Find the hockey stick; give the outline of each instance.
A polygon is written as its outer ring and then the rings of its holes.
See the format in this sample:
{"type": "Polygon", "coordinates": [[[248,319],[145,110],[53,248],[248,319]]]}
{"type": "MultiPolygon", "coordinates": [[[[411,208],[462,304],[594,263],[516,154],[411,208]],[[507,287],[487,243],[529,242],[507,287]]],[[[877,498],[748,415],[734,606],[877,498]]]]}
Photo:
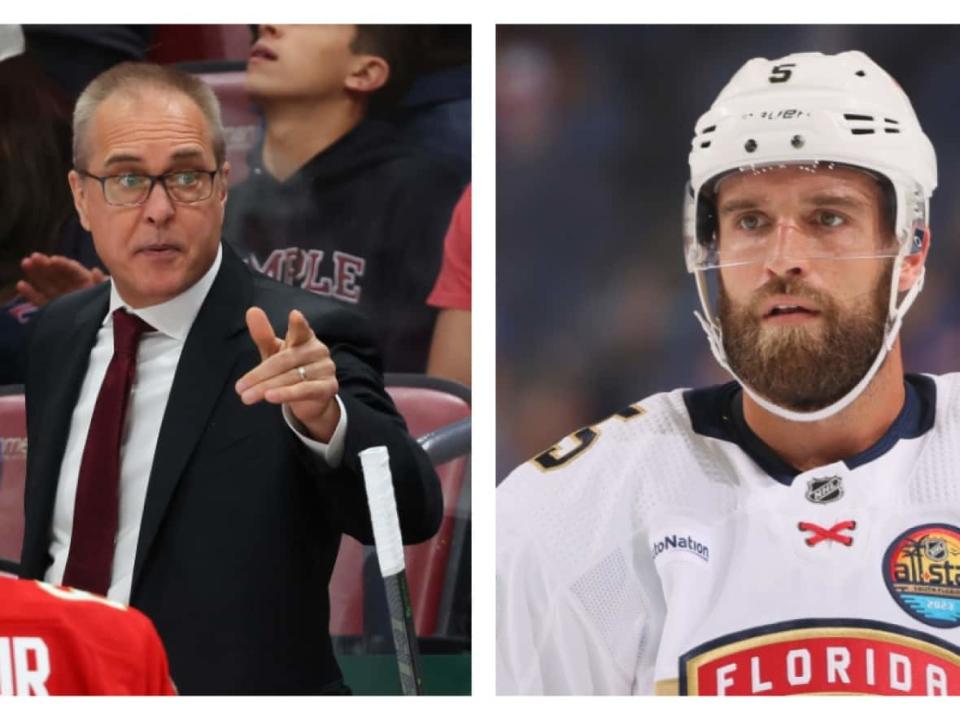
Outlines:
{"type": "Polygon", "coordinates": [[[422,684],[418,649],[411,602],[405,572],[403,548],[389,464],[389,456],[386,447],[380,446],[366,449],[360,453],[360,457],[370,512],[377,556],[384,582],[402,691],[404,695],[422,695],[422,684]]]}

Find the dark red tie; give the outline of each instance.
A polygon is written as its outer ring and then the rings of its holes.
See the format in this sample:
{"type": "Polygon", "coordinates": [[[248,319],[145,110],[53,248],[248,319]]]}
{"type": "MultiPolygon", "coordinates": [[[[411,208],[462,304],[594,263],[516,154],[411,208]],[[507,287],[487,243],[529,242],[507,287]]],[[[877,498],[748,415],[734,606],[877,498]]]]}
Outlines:
{"type": "Polygon", "coordinates": [[[120,449],[126,406],[136,370],[137,347],[142,333],[153,329],[145,321],[121,308],[113,312],[114,353],[108,367],[95,404],[79,471],[70,548],[62,584],[105,595],[109,589],[115,542],[118,526],[120,459],[120,449]]]}

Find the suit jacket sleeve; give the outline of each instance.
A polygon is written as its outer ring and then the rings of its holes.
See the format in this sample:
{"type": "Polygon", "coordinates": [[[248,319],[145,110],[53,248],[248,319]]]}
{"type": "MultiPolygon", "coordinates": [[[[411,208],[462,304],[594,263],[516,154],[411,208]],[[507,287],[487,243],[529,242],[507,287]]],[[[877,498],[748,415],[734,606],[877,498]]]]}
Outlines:
{"type": "Polygon", "coordinates": [[[328,345],[337,368],[340,397],[347,411],[348,421],[340,472],[332,472],[319,457],[302,444],[298,443],[303,461],[311,464],[322,476],[319,481],[333,506],[342,531],[367,544],[374,542],[359,455],[362,450],[379,445],[387,447],[402,536],[405,544],[423,542],[436,533],[443,516],[443,500],[437,475],[427,455],[409,434],[403,420],[383,386],[379,357],[367,323],[361,315],[338,305],[337,310],[331,312],[328,305],[321,317],[307,315],[320,340],[328,345]]]}

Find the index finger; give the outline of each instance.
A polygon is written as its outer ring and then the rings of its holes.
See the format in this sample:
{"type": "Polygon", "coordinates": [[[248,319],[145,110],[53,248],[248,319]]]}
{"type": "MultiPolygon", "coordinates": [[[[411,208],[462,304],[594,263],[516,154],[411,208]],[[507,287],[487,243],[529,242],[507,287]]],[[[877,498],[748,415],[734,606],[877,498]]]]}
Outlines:
{"type": "Polygon", "coordinates": [[[281,342],[275,335],[271,324],[266,314],[261,308],[254,306],[248,309],[246,313],[246,323],[251,337],[259,350],[262,362],[280,350],[281,342]]]}
{"type": "Polygon", "coordinates": [[[288,328],[285,340],[286,347],[292,347],[304,344],[313,338],[314,334],[309,324],[301,312],[297,310],[291,310],[289,314],[288,324],[288,328]]]}

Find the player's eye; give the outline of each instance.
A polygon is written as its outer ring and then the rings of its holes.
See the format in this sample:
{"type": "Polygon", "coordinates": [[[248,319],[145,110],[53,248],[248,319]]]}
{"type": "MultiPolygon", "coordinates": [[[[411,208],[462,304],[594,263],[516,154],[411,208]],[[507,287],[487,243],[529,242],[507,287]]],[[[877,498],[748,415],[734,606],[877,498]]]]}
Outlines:
{"type": "Polygon", "coordinates": [[[824,227],[839,227],[845,223],[845,219],[840,215],[834,212],[827,210],[822,210],[817,212],[816,217],[817,224],[824,227]]]}
{"type": "Polygon", "coordinates": [[[748,213],[738,217],[735,223],[737,229],[748,231],[753,231],[761,228],[765,224],[762,215],[755,213],[748,213]]]}

